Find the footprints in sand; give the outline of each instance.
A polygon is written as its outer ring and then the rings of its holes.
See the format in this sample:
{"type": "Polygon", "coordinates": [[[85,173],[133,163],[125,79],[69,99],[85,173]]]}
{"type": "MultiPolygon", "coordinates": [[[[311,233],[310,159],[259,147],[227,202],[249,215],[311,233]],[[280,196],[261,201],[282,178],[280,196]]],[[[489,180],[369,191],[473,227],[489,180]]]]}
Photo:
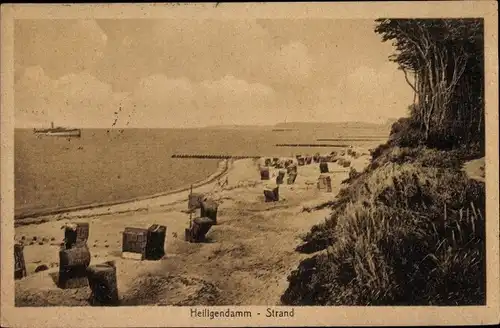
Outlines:
{"type": "Polygon", "coordinates": [[[52,237],[30,236],[26,236],[24,235],[20,237],[16,236],[15,239],[15,243],[25,246],[40,245],[40,246],[47,245],[54,246],[58,246],[63,242],[56,242],[56,238],[52,236],[52,237]]]}

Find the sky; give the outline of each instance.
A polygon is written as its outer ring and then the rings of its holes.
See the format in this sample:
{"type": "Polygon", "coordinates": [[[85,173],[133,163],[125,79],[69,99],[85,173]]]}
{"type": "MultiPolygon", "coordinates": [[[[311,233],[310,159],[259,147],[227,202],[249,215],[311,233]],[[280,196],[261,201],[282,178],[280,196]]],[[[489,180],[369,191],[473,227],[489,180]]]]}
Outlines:
{"type": "Polygon", "coordinates": [[[379,35],[373,32],[376,23],[372,20],[305,19],[210,20],[152,19],[78,20],[16,20],[14,33],[15,97],[15,112],[16,128],[46,127],[53,120],[55,125],[96,128],[123,127],[177,128],[216,125],[270,125],[282,122],[343,122],[347,121],[382,122],[405,115],[413,96],[404,76],[387,58],[394,50],[390,42],[383,43],[379,35]]]}

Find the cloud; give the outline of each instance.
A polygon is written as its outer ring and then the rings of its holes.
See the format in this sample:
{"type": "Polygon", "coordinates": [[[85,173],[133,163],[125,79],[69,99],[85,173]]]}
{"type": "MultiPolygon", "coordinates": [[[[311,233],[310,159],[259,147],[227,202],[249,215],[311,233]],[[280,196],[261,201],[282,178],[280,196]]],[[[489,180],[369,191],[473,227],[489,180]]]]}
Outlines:
{"type": "Polygon", "coordinates": [[[276,117],[277,113],[275,94],[274,90],[268,86],[258,83],[251,83],[228,75],[218,80],[201,82],[198,91],[197,104],[198,108],[204,108],[204,117],[211,125],[222,124],[269,124],[272,119],[276,117]]]}
{"type": "Polygon", "coordinates": [[[99,20],[98,23],[109,37],[105,55],[96,68],[96,76],[112,84],[118,89],[130,91],[134,88],[138,80],[156,74],[162,74],[172,78],[186,78],[192,81],[215,80],[230,74],[249,81],[249,75],[254,74],[254,70],[248,67],[248,58],[257,58],[265,55],[271,38],[267,32],[253,21],[213,20],[148,19],[123,21],[111,20],[99,20]]]}
{"type": "Polygon", "coordinates": [[[317,110],[315,114],[318,118],[322,117],[326,120],[351,121],[372,121],[370,122],[384,121],[390,118],[406,115],[405,110],[411,102],[413,96],[409,87],[404,83],[404,79],[401,72],[397,71],[395,64],[389,62],[377,69],[366,66],[360,66],[342,79],[335,85],[317,90],[318,99],[317,110]]]}
{"type": "Polygon", "coordinates": [[[310,55],[309,57],[308,49],[303,43],[297,42],[292,42],[283,46],[278,50],[270,54],[269,58],[268,67],[269,72],[279,81],[287,83],[303,83],[303,81],[309,77],[312,69],[312,61],[310,55]]]}
{"type": "Polygon", "coordinates": [[[273,109],[274,91],[269,87],[261,84],[248,82],[229,75],[217,80],[191,81],[187,79],[171,79],[164,75],[157,74],[141,79],[134,91],[126,101],[126,106],[134,108],[134,113],[131,118],[132,124],[139,127],[190,127],[227,124],[247,124],[251,122],[258,124],[265,124],[268,119],[268,111],[273,109]]]}
{"type": "Polygon", "coordinates": [[[42,66],[48,76],[57,77],[70,73],[74,73],[91,69],[103,55],[107,40],[107,36],[94,20],[51,20],[38,19],[34,20],[15,20],[14,59],[16,67],[42,66]]]}
{"type": "Polygon", "coordinates": [[[14,93],[15,107],[16,109],[15,114],[16,126],[18,126],[18,122],[28,125],[38,125],[45,121],[49,120],[49,113],[48,111],[51,106],[50,102],[52,86],[52,82],[50,78],[46,76],[44,70],[39,66],[31,67],[24,70],[23,74],[20,73],[18,80],[15,82],[14,93]]]}
{"type": "Polygon", "coordinates": [[[161,128],[189,127],[228,124],[269,124],[270,119],[277,119],[279,115],[274,90],[268,86],[258,83],[253,83],[228,75],[216,80],[192,81],[185,78],[170,78],[162,74],[154,74],[139,80],[132,92],[114,92],[110,84],[102,82],[88,72],[69,74],[56,79],[50,78],[40,66],[26,68],[15,85],[15,111],[16,127],[46,126],[52,121],[59,125],[83,127],[118,128],[126,127],[161,128]]]}
{"type": "Polygon", "coordinates": [[[388,118],[405,115],[405,109],[412,99],[412,95],[391,63],[378,70],[367,66],[359,67],[341,79],[338,84],[316,89],[313,94],[293,99],[294,93],[305,94],[298,89],[291,89],[280,95],[269,85],[254,83],[229,75],[213,80],[193,81],[186,78],[171,78],[163,74],[155,74],[139,79],[132,92],[114,92],[110,84],[102,82],[88,72],[66,75],[56,79],[49,78],[41,67],[28,67],[16,84],[16,126],[46,125],[51,121],[65,125],[85,127],[121,127],[168,128],[231,124],[272,124],[286,120],[291,121],[309,120],[314,121],[384,121],[388,118]]]}
{"type": "Polygon", "coordinates": [[[155,74],[163,74],[172,78],[186,78],[192,81],[217,80],[229,75],[251,82],[270,84],[279,84],[296,83],[309,76],[312,63],[307,47],[299,41],[279,42],[264,28],[253,20],[185,20],[163,19],[128,23],[108,21],[99,21],[99,23],[110,37],[105,55],[96,72],[99,77],[123,90],[131,90],[139,79],[155,74]]]}
{"type": "Polygon", "coordinates": [[[103,127],[110,127],[114,120],[114,112],[125,95],[112,92],[111,86],[98,80],[87,72],[66,75],[56,79],[51,79],[40,66],[26,68],[20,78],[15,84],[15,113],[16,127],[30,127],[44,125],[53,120],[56,124],[84,127],[94,127],[98,124],[103,127]]]}
{"type": "Polygon", "coordinates": [[[185,79],[171,79],[164,75],[156,74],[141,79],[137,84],[135,90],[125,99],[126,107],[131,113],[129,125],[135,127],[176,127],[189,125],[190,121],[190,116],[188,112],[192,112],[194,107],[193,102],[195,95],[195,91],[189,80],[185,79]]]}
{"type": "Polygon", "coordinates": [[[227,94],[225,96],[231,97],[235,100],[239,101],[243,97],[247,97],[255,99],[267,96],[272,95],[273,91],[270,87],[259,83],[249,83],[243,79],[238,79],[231,75],[227,75],[218,80],[212,81],[204,80],[206,81],[201,82],[201,87],[204,89],[203,92],[215,95],[227,94]]]}
{"type": "Polygon", "coordinates": [[[204,20],[154,19],[120,20],[111,19],[94,21],[58,20],[29,20],[16,23],[15,46],[16,116],[22,121],[40,123],[63,119],[71,123],[107,127],[115,122],[119,126],[166,127],[221,124],[262,124],[283,121],[299,121],[378,120],[385,116],[394,117],[404,112],[412,97],[403,77],[387,59],[392,50],[390,44],[382,43],[373,30],[373,20],[266,20],[257,22],[253,20],[204,20]]]}
{"type": "Polygon", "coordinates": [[[169,79],[166,75],[156,74],[141,79],[138,84],[133,95],[140,98],[148,99],[152,97],[159,97],[159,99],[171,99],[175,97],[177,99],[192,98],[194,90],[193,89],[191,83],[188,79],[169,79]]]}
{"type": "Polygon", "coordinates": [[[100,100],[108,98],[112,92],[110,85],[102,82],[87,72],[84,72],[76,74],[68,74],[54,81],[56,90],[63,96],[65,95],[72,99],[85,99],[83,100],[93,99],[100,100]]]}

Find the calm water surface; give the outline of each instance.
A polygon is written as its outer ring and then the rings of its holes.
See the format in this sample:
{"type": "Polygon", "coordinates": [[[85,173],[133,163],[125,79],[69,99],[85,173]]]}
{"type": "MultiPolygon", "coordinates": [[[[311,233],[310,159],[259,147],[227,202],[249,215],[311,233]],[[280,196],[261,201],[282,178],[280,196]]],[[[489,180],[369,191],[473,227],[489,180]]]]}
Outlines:
{"type": "MultiPolygon", "coordinates": [[[[323,131],[313,130],[274,132],[267,128],[237,130],[233,129],[127,129],[123,130],[83,129],[81,138],[50,137],[46,136],[38,137],[30,130],[15,130],[15,210],[16,216],[25,212],[120,200],[177,189],[201,180],[214,173],[218,165],[218,160],[172,159],[171,155],[175,153],[190,153],[268,156],[288,156],[300,153],[328,152],[332,150],[324,148],[281,148],[273,146],[278,143],[315,143],[317,138],[351,137],[372,135],[385,136],[388,132],[379,130],[323,131]]],[[[381,140],[368,142],[350,142],[350,144],[370,147],[379,144],[381,140]]]]}

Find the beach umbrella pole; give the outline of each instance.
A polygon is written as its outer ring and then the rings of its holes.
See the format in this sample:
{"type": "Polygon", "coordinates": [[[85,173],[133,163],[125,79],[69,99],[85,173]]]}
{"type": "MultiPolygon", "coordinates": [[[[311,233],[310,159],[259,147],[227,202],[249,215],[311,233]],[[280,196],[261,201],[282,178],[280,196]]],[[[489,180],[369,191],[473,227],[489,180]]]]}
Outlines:
{"type": "MultiPolygon", "coordinates": [[[[190,222],[189,226],[191,229],[192,225],[192,210],[190,210],[190,219],[189,224],[190,222]]],[[[190,187],[190,194],[192,197],[192,192],[193,186],[192,184],[190,187]]]]}

